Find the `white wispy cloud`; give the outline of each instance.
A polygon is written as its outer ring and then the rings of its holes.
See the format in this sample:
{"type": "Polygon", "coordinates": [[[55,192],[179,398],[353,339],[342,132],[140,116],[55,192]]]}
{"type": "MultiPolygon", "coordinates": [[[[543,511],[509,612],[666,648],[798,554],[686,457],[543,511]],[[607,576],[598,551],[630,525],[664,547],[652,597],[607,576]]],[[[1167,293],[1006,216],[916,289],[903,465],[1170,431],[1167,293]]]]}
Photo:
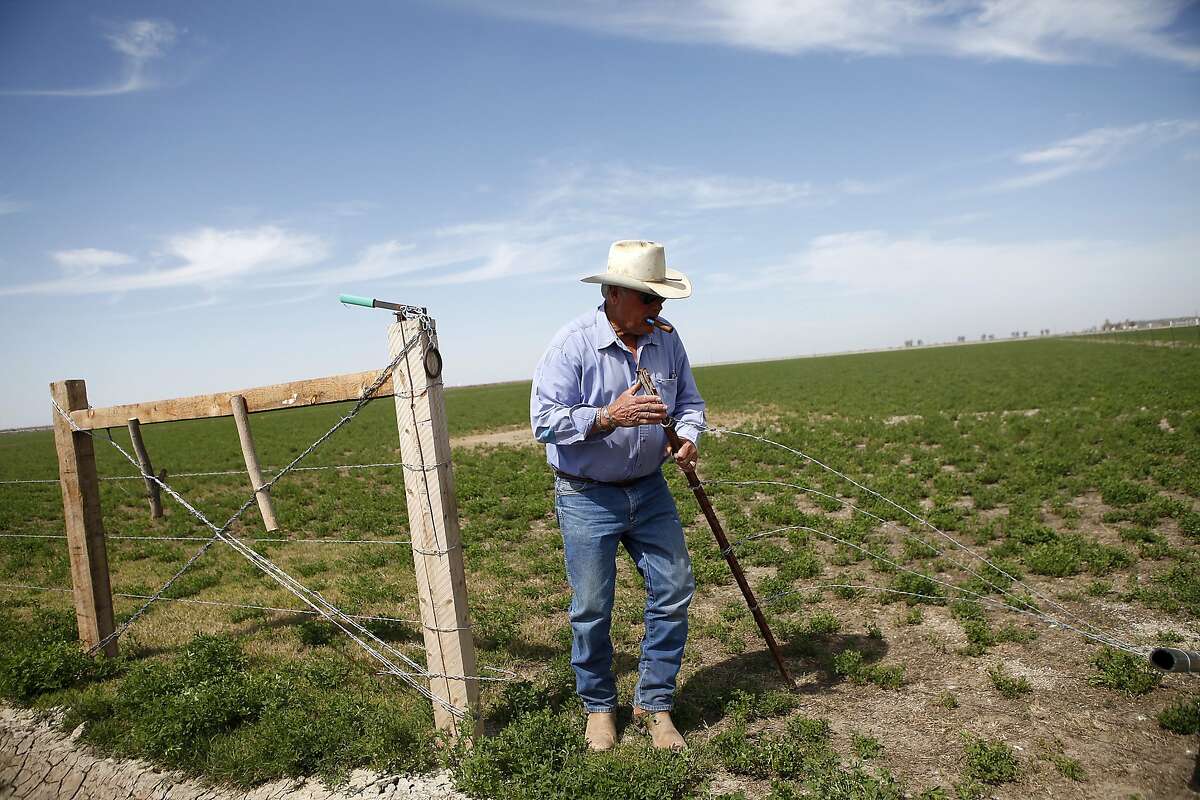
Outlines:
{"type": "MultiPolygon", "coordinates": [[[[166,238],[159,251],[140,257],[94,248],[56,251],[53,256],[62,273],[54,279],[0,288],[0,295],[110,293],[199,286],[214,290],[235,285],[242,288],[333,287],[350,292],[401,278],[406,285],[466,285],[522,276],[560,274],[565,281],[579,276],[563,271],[567,264],[602,264],[602,255],[612,239],[654,231],[684,215],[699,215],[817,201],[843,194],[880,190],[854,181],[819,192],[807,183],[768,178],[690,173],[676,169],[597,165],[542,170],[524,204],[514,203],[514,212],[505,218],[466,220],[360,246],[352,257],[332,258],[327,244],[317,236],[271,226],[230,230],[206,228],[166,238]]],[[[686,231],[679,231],[674,244],[686,241],[686,231]]]]}
{"type": "Polygon", "coordinates": [[[562,270],[565,264],[579,263],[580,254],[587,252],[588,245],[597,245],[601,239],[593,232],[565,233],[525,241],[497,240],[490,243],[483,255],[471,260],[477,262],[469,268],[440,275],[429,275],[414,281],[418,285],[449,285],[464,284],[545,273],[555,270],[562,270]]]}
{"type": "Polygon", "coordinates": [[[693,175],[662,169],[637,169],[616,167],[607,169],[597,182],[586,190],[599,200],[612,204],[643,203],[685,211],[702,211],[779,205],[810,197],[814,191],[811,185],[756,177],[737,177],[721,175],[693,175]]]}
{"type": "Polygon", "coordinates": [[[151,289],[190,288],[214,289],[279,273],[308,267],[325,259],[329,253],[326,245],[319,237],[287,231],[272,225],[248,230],[222,230],[206,228],[168,238],[160,251],[141,264],[123,254],[95,249],[61,251],[53,255],[64,271],[60,277],[49,280],[0,288],[0,295],[117,293],[151,289]]]}
{"type": "Polygon", "coordinates": [[[891,298],[890,314],[908,306],[914,314],[949,315],[966,321],[978,314],[1008,311],[1015,315],[1031,307],[1050,316],[1067,296],[1074,307],[1093,305],[1098,314],[1136,298],[1139,303],[1171,308],[1183,297],[1200,297],[1200,274],[1192,269],[1200,238],[1193,236],[1151,244],[1091,239],[1025,241],[1012,242],[923,236],[894,236],[881,231],[855,231],[814,237],[804,248],[775,262],[737,272],[714,273],[703,277],[708,288],[725,292],[779,290],[802,287],[839,291],[859,297],[891,298]]]}
{"type": "MultiPolygon", "coordinates": [[[[347,288],[402,277],[406,285],[463,285],[552,272],[572,263],[592,263],[614,237],[613,231],[643,230],[674,216],[783,205],[825,196],[808,184],[763,177],[704,174],[655,166],[634,168],[626,165],[542,163],[528,201],[507,218],[466,221],[412,233],[409,237],[367,245],[354,259],[341,264],[272,278],[275,286],[334,285],[347,288]]],[[[867,191],[866,183],[830,188],[829,194],[867,191]]]]}
{"type": "Polygon", "coordinates": [[[1025,174],[1001,181],[993,188],[1004,189],[1020,189],[1044,184],[1076,173],[1100,169],[1139,152],[1143,152],[1183,138],[1200,134],[1200,120],[1161,120],[1122,127],[1100,127],[1076,136],[1061,140],[1046,147],[1016,155],[1015,163],[1034,170],[1025,174]]]}
{"type": "Polygon", "coordinates": [[[830,195],[859,190],[867,184],[843,181],[842,186],[820,191],[808,182],[797,182],[759,176],[737,176],[692,172],[660,166],[631,166],[615,164],[550,165],[534,201],[534,206],[561,208],[564,204],[615,209],[650,208],[676,214],[774,206],[800,201],[824,200],[830,195]]]}
{"type": "Polygon", "coordinates": [[[544,272],[572,262],[589,244],[594,246],[604,237],[591,229],[575,230],[565,221],[531,221],[515,218],[511,220],[468,223],[436,229],[411,241],[388,241],[367,246],[350,262],[320,269],[272,278],[270,284],[276,286],[300,286],[323,285],[340,287],[348,291],[356,287],[401,278],[407,286],[464,285],[544,272]]]}
{"type": "Polygon", "coordinates": [[[7,196],[0,196],[0,216],[18,213],[28,208],[26,204],[7,196]]]}
{"type": "Polygon", "coordinates": [[[130,256],[123,253],[93,248],[56,251],[50,255],[66,273],[75,277],[87,274],[94,274],[104,269],[132,264],[134,259],[130,256]]]}
{"type": "Polygon", "coordinates": [[[1086,5],[1075,0],[634,0],[618,3],[562,3],[555,0],[515,0],[502,4],[486,4],[477,0],[463,0],[480,11],[648,40],[711,43],[790,55],[814,52],[835,52],[869,56],[927,53],[987,59],[1011,59],[1048,63],[1090,61],[1118,51],[1177,62],[1190,67],[1200,66],[1200,47],[1170,30],[1188,4],[1185,0],[1090,0],[1086,5]]]}
{"type": "Polygon", "coordinates": [[[503,233],[508,227],[506,223],[494,221],[483,222],[463,223],[441,227],[434,230],[433,235],[437,237],[457,237],[479,235],[490,235],[503,233]]]}
{"type": "Polygon", "coordinates": [[[178,31],[172,23],[165,20],[141,19],[128,22],[104,35],[113,50],[121,57],[122,63],[119,77],[99,86],[58,89],[24,89],[0,91],[0,94],[33,96],[82,97],[99,97],[126,94],[154,88],[159,84],[151,74],[149,67],[154,61],[163,57],[175,43],[178,37],[178,31]]]}

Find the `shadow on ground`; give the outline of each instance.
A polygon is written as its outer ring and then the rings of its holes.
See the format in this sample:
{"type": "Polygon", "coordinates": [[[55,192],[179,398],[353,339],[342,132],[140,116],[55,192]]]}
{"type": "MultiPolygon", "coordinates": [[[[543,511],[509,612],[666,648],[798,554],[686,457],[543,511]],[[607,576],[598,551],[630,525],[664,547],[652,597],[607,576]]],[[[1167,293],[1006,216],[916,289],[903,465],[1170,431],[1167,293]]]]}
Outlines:
{"type": "MultiPolygon", "coordinates": [[[[678,726],[684,730],[713,725],[724,718],[726,706],[738,690],[754,695],[789,689],[766,648],[740,655],[700,669],[686,679],[680,688],[674,716],[678,726]]],[[[802,635],[781,644],[785,662],[797,685],[791,689],[799,694],[815,694],[824,692],[847,679],[834,673],[832,661],[835,655],[846,649],[854,649],[863,653],[865,663],[876,663],[886,655],[888,648],[884,641],[863,635],[846,634],[821,636],[802,635]]]]}

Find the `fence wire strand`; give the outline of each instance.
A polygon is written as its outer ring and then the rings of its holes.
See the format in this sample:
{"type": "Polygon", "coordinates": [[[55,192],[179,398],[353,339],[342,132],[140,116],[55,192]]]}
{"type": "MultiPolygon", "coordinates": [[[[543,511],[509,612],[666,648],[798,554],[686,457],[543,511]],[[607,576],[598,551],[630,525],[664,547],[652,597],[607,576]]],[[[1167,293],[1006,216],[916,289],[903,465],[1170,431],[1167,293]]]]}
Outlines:
{"type": "MultiPolygon", "coordinates": [[[[160,597],[159,601],[199,605],[306,615],[314,615],[318,613],[310,609],[282,607],[187,598],[160,597]]],[[[346,615],[351,618],[369,622],[380,622],[399,623],[417,626],[422,624],[417,620],[376,615],[346,615]]],[[[25,584],[0,583],[0,588],[12,590],[33,590],[68,593],[74,593],[71,587],[47,587],[25,584]]],[[[112,596],[127,599],[149,599],[151,595],[132,593],[112,592],[112,596]]]]}
{"type": "MultiPolygon", "coordinates": [[[[705,426],[710,432],[745,437],[786,451],[834,475],[887,504],[929,529],[972,558],[981,561],[1001,575],[1030,592],[1033,596],[1055,608],[1065,617],[1071,619],[1098,635],[1106,635],[1105,631],[1075,616],[1063,605],[1041,594],[1035,589],[1006,571],[985,557],[978,554],[922,517],[896,502],[800,450],[756,434],[705,426]]],[[[885,525],[894,525],[894,523],[864,511],[838,498],[803,487],[793,487],[825,496],[843,506],[867,515],[885,525]]],[[[991,581],[956,561],[955,564],[994,588],[999,588],[991,581]]]]}
{"type": "MultiPolygon", "coordinates": [[[[91,649],[95,653],[121,635],[162,596],[178,578],[218,541],[227,544],[336,627],[385,667],[387,672],[398,677],[422,695],[458,719],[470,714],[436,695],[414,676],[429,677],[431,673],[340,610],[316,591],[306,587],[281,568],[227,531],[256,500],[257,491],[267,490],[350,421],[373,399],[373,395],[424,336],[432,336],[432,326],[426,316],[418,320],[418,331],[405,342],[397,354],[371,385],[364,390],[351,410],[272,478],[256,490],[223,525],[218,527],[163,480],[142,470],[140,463],[110,437],[110,442],[138,472],[140,477],[157,484],[214,533],[155,594],[125,622],[91,649]]],[[[58,412],[73,430],[95,438],[91,431],[84,431],[57,402],[53,401],[58,412]]],[[[427,467],[422,452],[421,467],[427,467]]],[[[441,628],[435,616],[434,627],[441,628]]],[[[411,368],[407,366],[411,384],[411,368]]],[[[447,673],[443,663],[442,674],[447,673]]],[[[411,401],[415,411],[415,398],[411,401]]]]}
{"type": "MultiPolygon", "coordinates": [[[[444,462],[431,465],[419,465],[402,462],[380,462],[374,463],[321,465],[304,467],[299,465],[290,471],[299,472],[336,470],[356,470],[399,467],[414,471],[428,471],[444,465],[444,462]]],[[[239,475],[243,476],[247,474],[245,469],[230,469],[227,470],[183,472],[168,475],[171,479],[183,478],[239,475]]],[[[13,484],[60,484],[60,479],[22,479],[0,480],[0,485],[13,484]]],[[[130,475],[104,476],[97,477],[101,481],[117,481],[146,480],[142,474],[130,475]]],[[[279,469],[275,467],[266,467],[263,471],[270,472],[279,469]]]]}
{"type": "MultiPolygon", "coordinates": [[[[255,543],[339,544],[358,545],[411,545],[412,541],[408,539],[323,539],[255,537],[242,540],[255,543]]],[[[105,534],[105,540],[143,541],[162,541],[199,542],[208,541],[209,537],[138,535],[115,535],[105,534]]],[[[65,539],[70,538],[65,534],[0,533],[0,538],[43,539],[65,539]]]]}
{"type": "MultiPolygon", "coordinates": [[[[1075,625],[1039,610],[1035,613],[1005,604],[1014,611],[1030,614],[1053,626],[1071,630],[1084,637],[1129,652],[1142,653],[1138,647],[1072,616],[1075,625]]],[[[988,596],[922,573],[872,551],[856,543],[810,526],[797,525],[786,528],[810,532],[856,550],[867,556],[907,573],[919,576],[956,591],[966,593],[981,599],[988,596]]],[[[797,484],[780,481],[746,481],[715,480],[703,481],[704,485],[729,485],[742,486],[765,485],[786,487],[828,498],[840,503],[844,506],[883,524],[891,524],[886,520],[826,493],[797,484]]],[[[1028,601],[1004,587],[986,579],[968,567],[962,567],[966,572],[981,580],[989,587],[1012,600],[1019,606],[1031,606],[1028,601]]],[[[1008,575],[998,568],[992,567],[1002,574],[1008,575]]],[[[987,559],[981,559],[990,565],[987,559]]]]}
{"type": "MultiPolygon", "coordinates": [[[[418,328],[347,414],[256,491],[268,491],[290,471],[347,470],[400,467],[421,474],[425,484],[433,550],[418,549],[412,540],[293,539],[260,537],[241,539],[228,532],[246,510],[255,504],[257,492],[249,497],[222,526],[217,526],[162,479],[143,472],[138,461],[108,434],[109,443],[138,470],[137,474],[102,477],[104,481],[149,480],[156,484],[213,533],[210,537],[106,536],[116,540],[183,541],[204,543],[153,595],[113,593],[114,597],[146,601],[125,622],[90,650],[96,652],[121,635],[158,600],[323,617],[385,667],[382,673],[397,677],[456,717],[467,715],[428,689],[420,680],[443,679],[448,681],[510,680],[516,678],[455,675],[447,671],[444,660],[438,673],[418,664],[364,627],[361,622],[387,622],[415,625],[434,631],[468,630],[469,625],[445,627],[438,621],[436,604],[430,603],[433,626],[421,620],[347,614],[251,547],[250,543],[410,544],[418,554],[442,556],[454,549],[443,545],[437,525],[428,476],[447,462],[427,463],[420,437],[416,437],[417,464],[400,461],[341,465],[300,466],[301,462],[359,414],[382,384],[403,364],[410,388],[413,383],[412,368],[405,357],[424,336],[436,342],[431,322],[423,317],[416,320],[418,328]],[[226,544],[302,601],[308,608],[292,608],[166,597],[171,586],[218,541],[226,544]]],[[[1142,656],[1150,651],[1119,638],[1114,631],[1092,624],[907,508],[802,451],[760,435],[704,425],[713,434],[743,437],[783,450],[834,475],[927,528],[950,545],[943,550],[901,528],[895,521],[886,519],[838,497],[800,484],[781,481],[703,480],[703,486],[781,486],[827,499],[925,545],[937,556],[946,555],[954,565],[1006,598],[1007,602],[918,571],[842,537],[805,525],[784,526],[741,537],[727,546],[729,552],[752,541],[793,530],[811,533],[855,550],[894,569],[920,577],[948,590],[946,597],[865,584],[834,582],[796,588],[766,597],[760,604],[767,607],[799,593],[828,590],[871,591],[940,604],[959,596],[989,607],[1024,614],[1052,627],[1067,630],[1095,642],[1142,656]],[[1004,586],[968,566],[973,559],[1011,583],[1004,586]],[[1055,611],[1052,615],[1010,589],[1016,585],[1055,611]],[[959,553],[965,554],[968,563],[956,559],[959,553]]],[[[429,385],[420,392],[396,392],[394,397],[408,399],[414,425],[429,423],[430,419],[416,419],[416,399],[428,393],[429,385]]],[[[171,478],[245,475],[244,469],[178,473],[171,478]]],[[[92,431],[82,429],[56,401],[55,408],[74,431],[96,438],[92,431]]],[[[63,534],[0,533],[1,538],[68,538],[63,534]]],[[[72,592],[63,588],[0,583],[0,588],[72,592]]],[[[2,480],[0,484],[60,484],[57,479],[2,480]]],[[[429,564],[422,561],[428,577],[429,564]]]]}

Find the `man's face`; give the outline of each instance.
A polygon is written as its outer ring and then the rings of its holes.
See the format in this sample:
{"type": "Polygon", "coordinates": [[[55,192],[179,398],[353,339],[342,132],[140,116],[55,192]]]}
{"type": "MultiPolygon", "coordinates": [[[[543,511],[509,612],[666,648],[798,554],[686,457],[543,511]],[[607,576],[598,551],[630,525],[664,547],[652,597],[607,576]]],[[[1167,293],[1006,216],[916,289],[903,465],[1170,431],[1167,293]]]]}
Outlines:
{"type": "Polygon", "coordinates": [[[657,316],[662,310],[663,298],[623,287],[615,287],[616,296],[610,295],[608,300],[610,316],[620,327],[623,332],[639,336],[650,333],[653,326],[645,321],[647,317],[657,316]],[[644,301],[650,299],[649,303],[644,301]]]}

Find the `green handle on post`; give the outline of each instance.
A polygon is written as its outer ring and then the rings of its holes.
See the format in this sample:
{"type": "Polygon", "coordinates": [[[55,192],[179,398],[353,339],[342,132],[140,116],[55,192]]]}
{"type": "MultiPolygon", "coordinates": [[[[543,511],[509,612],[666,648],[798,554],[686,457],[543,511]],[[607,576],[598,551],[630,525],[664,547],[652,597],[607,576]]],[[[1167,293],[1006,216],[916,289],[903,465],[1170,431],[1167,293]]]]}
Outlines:
{"type": "Polygon", "coordinates": [[[351,304],[371,308],[375,308],[375,300],[371,298],[345,294],[339,296],[339,301],[344,304],[351,304]]]}

